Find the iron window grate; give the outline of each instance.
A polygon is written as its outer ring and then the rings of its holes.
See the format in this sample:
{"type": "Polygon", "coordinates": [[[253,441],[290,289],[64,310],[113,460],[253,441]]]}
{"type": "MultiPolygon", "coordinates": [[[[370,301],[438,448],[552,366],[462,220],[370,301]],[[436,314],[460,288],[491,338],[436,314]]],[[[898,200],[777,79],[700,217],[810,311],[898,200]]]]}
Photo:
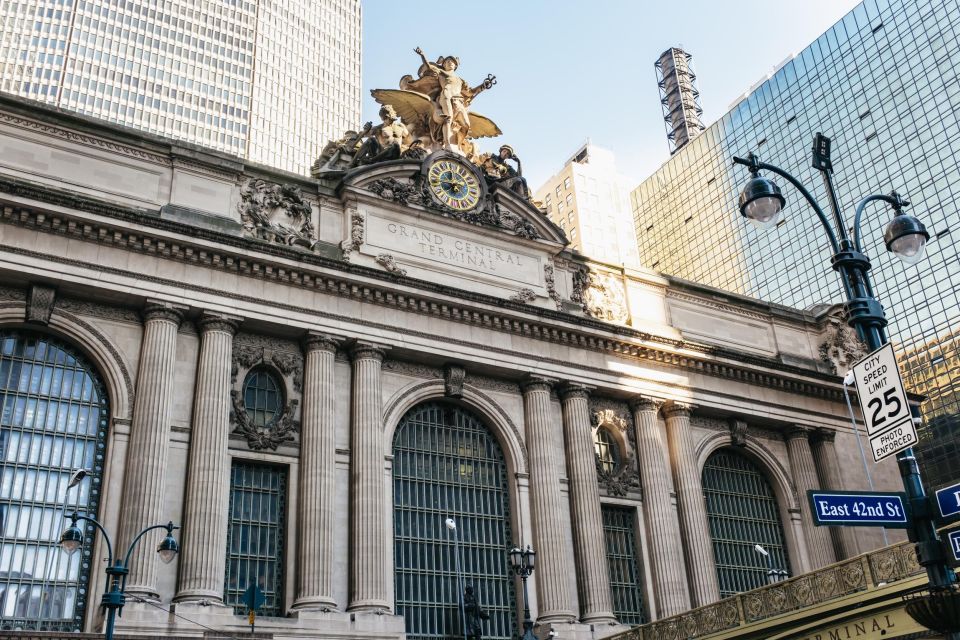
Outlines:
{"type": "Polygon", "coordinates": [[[613,612],[620,624],[637,625],[647,622],[643,606],[642,581],[637,551],[633,509],[602,506],[602,516],[606,547],[606,554],[613,604],[613,612]]]}

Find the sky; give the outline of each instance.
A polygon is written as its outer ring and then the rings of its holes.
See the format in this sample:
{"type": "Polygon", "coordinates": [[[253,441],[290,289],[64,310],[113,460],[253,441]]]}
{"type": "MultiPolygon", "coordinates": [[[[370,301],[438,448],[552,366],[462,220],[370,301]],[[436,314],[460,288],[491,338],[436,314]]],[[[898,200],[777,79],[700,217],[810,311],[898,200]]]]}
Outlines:
{"type": "Polygon", "coordinates": [[[532,189],[553,175],[586,140],[615,152],[619,171],[639,184],[670,157],[654,68],[656,57],[673,45],[692,53],[705,125],[717,121],[742,94],[791,55],[798,53],[857,4],[856,0],[631,0],[488,0],[484,2],[363,0],[362,120],[380,122],[370,89],[396,88],[403,74],[415,75],[420,62],[413,50],[419,45],[432,61],[442,54],[460,56],[459,74],[474,87],[492,73],[498,84],[475,99],[470,109],[493,119],[504,133],[499,138],[480,140],[481,149],[494,150],[506,142],[515,149],[532,189]]]}

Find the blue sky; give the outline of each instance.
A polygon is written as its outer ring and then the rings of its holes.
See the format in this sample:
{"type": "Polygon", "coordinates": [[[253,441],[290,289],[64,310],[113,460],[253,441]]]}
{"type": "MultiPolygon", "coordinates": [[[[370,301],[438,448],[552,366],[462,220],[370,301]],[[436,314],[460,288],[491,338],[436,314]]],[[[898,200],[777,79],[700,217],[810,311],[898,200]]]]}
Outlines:
{"type": "Polygon", "coordinates": [[[474,86],[490,73],[497,77],[497,86],[477,97],[471,108],[495,120],[505,135],[482,143],[487,150],[508,142],[515,148],[533,188],[555,173],[586,138],[615,152],[620,171],[639,183],[669,157],[653,63],[662,51],[679,45],[692,54],[707,125],[723,115],[734,100],[791,54],[801,50],[858,3],[853,0],[665,0],[656,3],[645,0],[489,0],[485,2],[366,0],[363,4],[363,119],[378,122],[378,107],[368,92],[375,88],[396,88],[402,74],[415,74],[420,61],[413,50],[419,45],[432,60],[441,54],[461,57],[460,74],[474,86]]]}

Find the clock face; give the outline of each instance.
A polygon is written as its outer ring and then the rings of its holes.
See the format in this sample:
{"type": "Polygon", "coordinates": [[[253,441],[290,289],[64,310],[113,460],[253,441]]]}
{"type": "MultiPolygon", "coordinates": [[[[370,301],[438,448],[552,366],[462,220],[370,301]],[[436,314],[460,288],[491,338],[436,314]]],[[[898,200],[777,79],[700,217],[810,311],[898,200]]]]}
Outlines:
{"type": "Polygon", "coordinates": [[[431,191],[439,202],[452,209],[463,211],[473,209],[479,204],[481,197],[481,187],[475,173],[460,163],[449,159],[440,159],[430,165],[427,175],[428,183],[431,191]]]}

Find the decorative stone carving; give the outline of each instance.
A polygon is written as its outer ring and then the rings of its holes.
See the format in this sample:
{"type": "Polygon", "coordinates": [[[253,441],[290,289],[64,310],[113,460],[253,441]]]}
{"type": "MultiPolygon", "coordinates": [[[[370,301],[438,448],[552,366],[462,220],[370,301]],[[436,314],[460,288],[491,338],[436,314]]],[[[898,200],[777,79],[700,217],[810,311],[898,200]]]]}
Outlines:
{"type": "Polygon", "coordinates": [[[444,377],[445,397],[461,398],[463,394],[463,386],[466,375],[466,371],[464,367],[456,364],[449,364],[444,367],[444,377]]]}
{"type": "Polygon", "coordinates": [[[286,376],[291,376],[294,389],[300,393],[303,389],[303,357],[299,354],[283,352],[273,352],[270,357],[271,362],[286,376]]]}
{"type": "Polygon", "coordinates": [[[555,287],[555,275],[553,265],[547,264],[544,267],[544,274],[545,282],[549,297],[553,300],[558,311],[563,309],[562,299],[555,287]]]}
{"type": "Polygon", "coordinates": [[[71,298],[59,298],[56,303],[57,309],[66,310],[83,315],[92,316],[110,320],[139,324],[141,319],[137,312],[133,310],[120,307],[110,306],[86,300],[71,298]]]}
{"type": "Polygon", "coordinates": [[[731,436],[731,442],[734,446],[741,447],[745,447],[747,443],[748,427],[746,421],[735,418],[730,418],[728,422],[729,429],[731,436]]]}
{"type": "Polygon", "coordinates": [[[48,324],[53,311],[56,300],[56,288],[42,284],[32,284],[30,288],[26,308],[25,322],[44,325],[48,324]]]}
{"type": "Polygon", "coordinates": [[[627,444],[615,469],[611,471],[604,469],[599,456],[595,456],[596,468],[599,485],[605,489],[608,495],[621,497],[625,496],[632,490],[639,489],[640,485],[639,476],[639,470],[635,452],[636,448],[630,422],[625,415],[611,408],[594,409],[591,413],[591,423],[594,430],[604,427],[615,429],[620,433],[627,444]]]}
{"type": "Polygon", "coordinates": [[[442,373],[439,369],[418,363],[388,359],[384,359],[381,366],[382,370],[425,379],[437,379],[442,377],[442,373]]]}
{"type": "Polygon", "coordinates": [[[526,288],[521,288],[515,295],[510,296],[509,300],[524,304],[536,300],[537,294],[532,289],[526,288]]]}
{"type": "Polygon", "coordinates": [[[511,230],[518,236],[525,239],[535,240],[541,237],[539,233],[531,223],[517,215],[509,212],[501,215],[501,226],[511,230]]]}
{"type": "Polygon", "coordinates": [[[376,180],[365,187],[382,198],[404,205],[419,191],[418,185],[413,182],[403,182],[391,177],[376,180]]]}
{"type": "Polygon", "coordinates": [[[570,298],[572,302],[583,305],[585,300],[584,296],[588,285],[588,276],[589,272],[586,267],[582,266],[573,270],[572,277],[572,290],[570,298]]]}
{"type": "Polygon", "coordinates": [[[404,276],[408,273],[406,270],[399,266],[393,256],[389,254],[379,254],[375,259],[376,262],[382,266],[389,272],[399,276],[404,276]]]}
{"type": "Polygon", "coordinates": [[[344,261],[349,262],[351,253],[358,251],[365,239],[365,218],[357,209],[355,205],[349,207],[350,237],[341,243],[341,257],[344,261]]]}
{"type": "Polygon", "coordinates": [[[232,408],[230,415],[231,423],[236,425],[233,432],[245,437],[250,448],[254,450],[275,450],[282,444],[294,441],[299,430],[300,422],[291,418],[295,413],[298,402],[294,400],[288,403],[282,411],[270,425],[264,427],[260,427],[253,424],[245,408],[241,392],[235,389],[231,393],[232,408]]]}
{"type": "Polygon", "coordinates": [[[238,206],[245,235],[276,243],[313,249],[317,242],[316,234],[311,220],[312,208],[304,198],[299,187],[288,184],[280,185],[257,179],[249,179],[241,188],[241,200],[238,206]]]}
{"type": "Polygon", "coordinates": [[[26,296],[23,290],[5,287],[0,287],[0,300],[11,300],[20,301],[25,300],[26,296]]]}
{"type": "Polygon", "coordinates": [[[588,273],[587,278],[587,287],[581,294],[584,311],[592,317],[609,322],[618,323],[624,323],[629,319],[623,283],[611,274],[588,273]]]}
{"type": "Polygon", "coordinates": [[[594,427],[599,427],[604,425],[616,427],[621,433],[626,433],[629,425],[626,418],[612,409],[602,409],[592,413],[591,417],[591,421],[594,427]]]}
{"type": "Polygon", "coordinates": [[[866,348],[853,329],[838,320],[832,322],[824,334],[824,339],[819,346],[820,359],[833,367],[833,372],[838,375],[843,375],[859,360],[868,352],[866,348]]]}

